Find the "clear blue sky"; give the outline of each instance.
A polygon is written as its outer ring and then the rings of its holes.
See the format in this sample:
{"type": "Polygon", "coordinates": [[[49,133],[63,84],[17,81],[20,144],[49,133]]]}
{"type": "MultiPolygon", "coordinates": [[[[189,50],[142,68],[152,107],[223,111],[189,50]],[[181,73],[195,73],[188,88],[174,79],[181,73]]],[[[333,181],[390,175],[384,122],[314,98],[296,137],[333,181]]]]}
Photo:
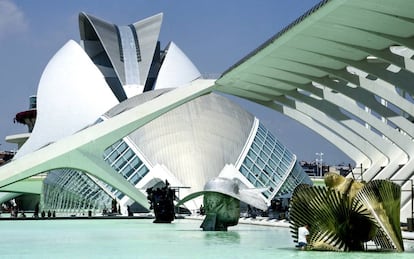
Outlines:
{"type": "MultiPolygon", "coordinates": [[[[0,108],[0,150],[14,149],[15,146],[4,141],[5,136],[28,131],[25,125],[12,123],[15,114],[28,108],[28,97],[35,94],[43,69],[55,52],[71,39],[79,42],[78,15],[82,11],[119,25],[127,25],[160,12],[165,13],[160,35],[160,40],[163,48],[170,41],[174,41],[188,56],[203,74],[220,74],[317,3],[320,0],[261,0],[257,1],[233,0],[213,0],[205,1],[183,0],[170,1],[154,0],[131,0],[123,1],[95,0],[72,0],[68,1],[48,0],[41,1],[25,0],[0,0],[0,75],[1,81],[0,108]]],[[[317,152],[324,152],[324,161],[330,163],[351,162],[348,157],[316,134],[297,123],[269,109],[241,101],[242,105],[262,120],[289,149],[298,156],[298,160],[315,161],[317,152]]]]}

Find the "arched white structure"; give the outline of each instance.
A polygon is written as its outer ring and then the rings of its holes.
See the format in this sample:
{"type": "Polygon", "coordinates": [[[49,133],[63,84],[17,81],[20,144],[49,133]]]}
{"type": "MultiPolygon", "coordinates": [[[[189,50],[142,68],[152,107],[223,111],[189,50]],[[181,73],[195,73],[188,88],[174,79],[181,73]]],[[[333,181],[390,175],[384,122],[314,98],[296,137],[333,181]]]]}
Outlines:
{"type": "Polygon", "coordinates": [[[304,124],[328,140],[351,157],[358,166],[362,165],[363,174],[359,176],[367,180],[388,178],[402,185],[402,209],[401,220],[412,216],[412,202],[411,193],[414,176],[414,136],[413,117],[414,106],[413,97],[414,92],[409,82],[414,81],[413,57],[414,41],[414,15],[409,10],[414,7],[414,3],[408,0],[388,1],[369,0],[365,1],[348,0],[334,1],[325,0],[306,13],[223,74],[216,82],[216,89],[254,101],[274,109],[304,124]]]}
{"type": "Polygon", "coordinates": [[[180,86],[187,82],[189,82],[201,77],[201,74],[192,62],[181,50],[174,42],[170,42],[166,49],[166,55],[163,62],[162,66],[160,69],[157,79],[155,83],[154,89],[171,88],[179,87],[180,86]]]}
{"type": "Polygon", "coordinates": [[[71,135],[78,131],[95,122],[98,117],[112,107],[119,103],[106,83],[103,76],[84,51],[77,43],[71,40],[64,45],[53,57],[49,62],[44,71],[40,80],[37,95],[37,117],[35,126],[30,137],[17,153],[15,159],[32,152],[44,146],[71,135]],[[94,105],[89,105],[93,99],[94,105]]]}

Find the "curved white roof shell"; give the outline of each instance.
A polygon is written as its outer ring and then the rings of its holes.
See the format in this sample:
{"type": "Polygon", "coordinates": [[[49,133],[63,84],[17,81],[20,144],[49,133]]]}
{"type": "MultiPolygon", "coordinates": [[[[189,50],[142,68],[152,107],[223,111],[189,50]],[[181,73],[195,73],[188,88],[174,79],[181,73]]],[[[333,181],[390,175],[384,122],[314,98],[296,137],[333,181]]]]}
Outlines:
{"type": "MultiPolygon", "coordinates": [[[[218,174],[226,164],[236,164],[238,158],[246,145],[252,130],[254,117],[238,105],[219,95],[213,93],[199,97],[178,107],[149,122],[132,133],[128,137],[142,153],[151,165],[163,164],[184,186],[191,186],[191,192],[203,190],[204,184],[218,174]]],[[[162,95],[165,90],[151,91],[129,99],[121,103],[106,113],[104,117],[111,117],[134,107],[146,101],[162,95]]]]}
{"type": "Polygon", "coordinates": [[[52,58],[47,65],[40,80],[37,95],[37,118],[35,126],[30,137],[17,153],[15,159],[72,134],[93,123],[102,114],[117,104],[119,104],[100,72],[83,50],[77,43],[71,40],[64,45],[52,58]]]}
{"type": "Polygon", "coordinates": [[[199,71],[192,62],[182,51],[174,42],[170,42],[170,43],[166,49],[167,52],[161,67],[155,84],[154,89],[173,88],[180,87],[186,83],[194,80],[201,77],[201,73],[199,71]]]}

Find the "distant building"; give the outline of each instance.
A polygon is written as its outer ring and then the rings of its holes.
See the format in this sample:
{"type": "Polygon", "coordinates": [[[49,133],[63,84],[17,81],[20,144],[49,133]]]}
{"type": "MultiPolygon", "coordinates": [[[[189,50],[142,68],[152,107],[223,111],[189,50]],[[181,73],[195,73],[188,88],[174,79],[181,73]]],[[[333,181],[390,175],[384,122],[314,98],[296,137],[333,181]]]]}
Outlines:
{"type": "MultiPolygon", "coordinates": [[[[341,164],[337,165],[333,165],[323,164],[322,166],[317,164],[315,161],[311,162],[304,161],[300,161],[300,164],[302,168],[306,174],[312,177],[314,176],[318,176],[323,177],[326,173],[331,172],[335,172],[343,176],[346,176],[352,172],[353,168],[349,165],[345,165],[341,164]]],[[[359,177],[360,173],[358,173],[359,177]]]]}

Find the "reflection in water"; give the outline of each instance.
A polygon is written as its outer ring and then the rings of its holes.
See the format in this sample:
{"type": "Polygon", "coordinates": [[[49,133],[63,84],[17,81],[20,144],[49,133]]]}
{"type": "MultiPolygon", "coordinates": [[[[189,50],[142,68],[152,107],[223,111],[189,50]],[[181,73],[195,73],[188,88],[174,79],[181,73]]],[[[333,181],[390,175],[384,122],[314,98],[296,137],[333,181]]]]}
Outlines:
{"type": "Polygon", "coordinates": [[[206,242],[217,244],[239,244],[240,242],[240,235],[238,232],[232,231],[207,231],[209,232],[204,232],[204,238],[206,242]]]}
{"type": "Polygon", "coordinates": [[[0,244],[0,258],[86,258],[91,259],[100,258],[172,258],[187,259],[200,258],[204,259],[231,258],[270,258],[285,259],[289,258],[308,259],[381,259],[397,258],[402,259],[412,259],[414,254],[413,246],[414,242],[405,243],[406,253],[365,253],[361,252],[345,253],[332,252],[302,251],[295,248],[288,228],[266,227],[242,224],[233,227],[228,231],[216,231],[212,232],[202,231],[199,227],[201,220],[175,220],[173,224],[153,224],[151,219],[142,219],[110,220],[41,220],[19,221],[0,221],[0,227],[2,236],[0,244]]]}

